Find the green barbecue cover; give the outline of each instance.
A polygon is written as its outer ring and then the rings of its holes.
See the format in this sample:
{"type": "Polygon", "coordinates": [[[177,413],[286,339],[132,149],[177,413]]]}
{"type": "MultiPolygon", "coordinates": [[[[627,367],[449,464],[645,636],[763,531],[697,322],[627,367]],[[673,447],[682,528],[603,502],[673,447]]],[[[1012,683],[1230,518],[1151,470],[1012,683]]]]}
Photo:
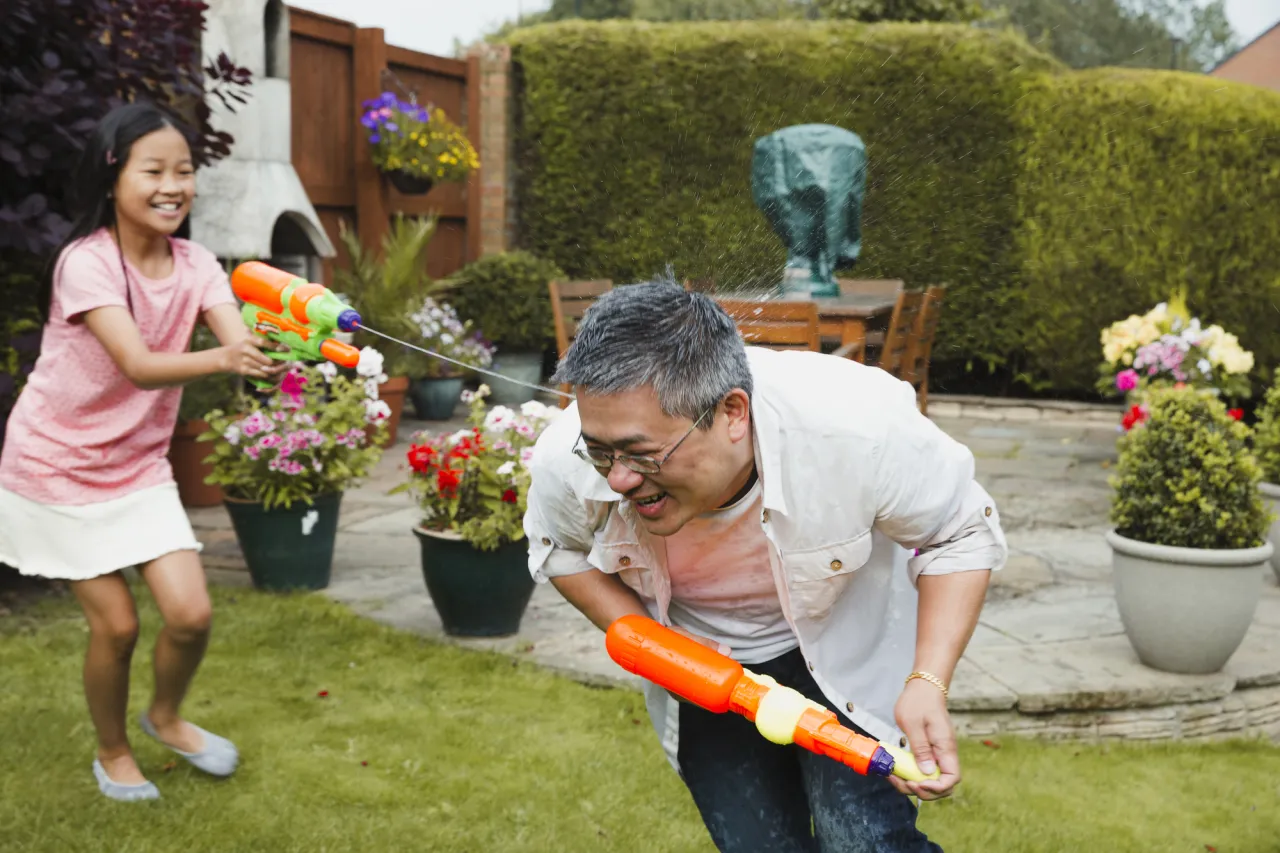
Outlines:
{"type": "Polygon", "coordinates": [[[857,134],[829,124],[806,124],[784,128],[755,140],[752,170],[753,200],[789,250],[781,290],[817,296],[836,296],[840,291],[832,276],[833,269],[850,267],[858,258],[861,247],[860,219],[866,179],[865,145],[857,134]]]}

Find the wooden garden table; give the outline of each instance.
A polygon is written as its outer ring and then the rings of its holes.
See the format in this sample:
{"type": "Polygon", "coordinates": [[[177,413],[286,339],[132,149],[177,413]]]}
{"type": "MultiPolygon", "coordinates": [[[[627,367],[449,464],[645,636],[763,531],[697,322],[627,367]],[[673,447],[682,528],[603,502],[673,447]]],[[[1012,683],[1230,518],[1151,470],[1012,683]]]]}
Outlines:
{"type": "Polygon", "coordinates": [[[725,292],[716,294],[716,298],[811,302],[817,305],[820,333],[825,338],[839,341],[840,346],[852,343],[865,343],[867,322],[882,316],[891,315],[896,303],[896,297],[876,294],[844,294],[832,297],[813,297],[802,294],[788,294],[780,295],[770,292],[725,292]]]}

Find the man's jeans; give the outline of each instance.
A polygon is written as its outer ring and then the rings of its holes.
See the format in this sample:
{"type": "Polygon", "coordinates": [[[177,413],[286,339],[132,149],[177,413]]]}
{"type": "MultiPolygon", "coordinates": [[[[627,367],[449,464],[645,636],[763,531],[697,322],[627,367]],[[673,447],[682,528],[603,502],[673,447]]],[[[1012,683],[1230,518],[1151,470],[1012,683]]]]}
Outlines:
{"type": "MultiPolygon", "coordinates": [[[[941,849],[915,827],[917,811],[912,802],[881,777],[863,776],[835,761],[793,745],[781,746],[766,740],[749,720],[734,713],[714,714],[682,701],[679,706],[679,743],[677,756],[682,776],[718,849],[724,853],[814,853],[940,853],[941,849]]],[[[768,675],[826,707],[831,707],[809,674],[799,649],[764,663],[747,667],[757,674],[768,675]]]]}

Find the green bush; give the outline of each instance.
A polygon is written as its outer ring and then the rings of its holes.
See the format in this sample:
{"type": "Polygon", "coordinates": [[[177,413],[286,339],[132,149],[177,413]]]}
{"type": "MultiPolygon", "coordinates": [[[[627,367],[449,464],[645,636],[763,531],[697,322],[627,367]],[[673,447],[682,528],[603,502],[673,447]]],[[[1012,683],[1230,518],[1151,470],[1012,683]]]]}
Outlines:
{"type": "Polygon", "coordinates": [[[1017,112],[1019,153],[1017,252],[1028,380],[1039,386],[1070,391],[1093,382],[1100,356],[1096,343],[1101,329],[1134,313],[1142,313],[1184,286],[1190,310],[1206,324],[1220,324],[1255,354],[1255,379],[1264,379],[1280,360],[1280,337],[1274,334],[1280,295],[1280,108],[1280,94],[1193,74],[1108,69],[1039,77],[1029,86],[1017,112]]]}
{"type": "Polygon", "coordinates": [[[1280,370],[1277,370],[1267,391],[1263,402],[1257,411],[1258,419],[1253,432],[1253,448],[1260,467],[1263,481],[1273,484],[1280,484],[1280,370]]]}
{"type": "Polygon", "coordinates": [[[869,158],[859,277],[903,278],[910,284],[950,283],[934,357],[1003,364],[1022,336],[1006,306],[1016,298],[1011,235],[1016,209],[1015,105],[1031,72],[1057,66],[1016,37],[957,25],[764,22],[659,25],[629,22],[564,23],[518,31],[510,38],[522,78],[518,204],[521,244],[554,260],[572,276],[634,281],[660,272],[671,262],[679,278],[715,277],[719,287],[770,285],[780,278],[786,252],[752,200],[750,173],[754,140],[785,126],[809,122],[833,124],[860,134],[869,158]]]}
{"type": "Polygon", "coordinates": [[[824,121],[854,131],[866,142],[869,166],[858,277],[904,278],[909,285],[950,284],[930,370],[936,380],[987,367],[1034,392],[1093,397],[1099,333],[1110,322],[1149,308],[1184,283],[1194,313],[1237,334],[1263,368],[1280,363],[1280,336],[1267,335],[1280,281],[1280,95],[1195,74],[1110,70],[1072,72],[1011,34],[960,25],[821,22],[726,22],[668,25],[612,21],[599,23],[567,22],[518,30],[509,37],[518,70],[517,192],[520,245],[554,260],[572,276],[637,281],[673,265],[679,278],[715,277],[720,286],[771,285],[779,275],[786,254],[751,199],[750,170],[753,140],[786,125],[824,121]]]}
{"type": "Polygon", "coordinates": [[[1121,537],[1164,546],[1210,549],[1237,549],[1263,545],[1271,518],[1257,488],[1262,473],[1248,446],[1248,427],[1232,418],[1222,402],[1210,394],[1190,388],[1159,388],[1151,390],[1146,399],[1147,418],[1121,438],[1117,471],[1110,481],[1114,489],[1111,518],[1121,537]]]}
{"type": "Polygon", "coordinates": [[[495,343],[499,356],[504,351],[540,351],[554,343],[554,323],[548,289],[550,280],[564,278],[564,273],[556,264],[526,251],[514,251],[488,255],[470,263],[448,278],[452,291],[449,300],[463,321],[472,321],[485,338],[495,343]]]}

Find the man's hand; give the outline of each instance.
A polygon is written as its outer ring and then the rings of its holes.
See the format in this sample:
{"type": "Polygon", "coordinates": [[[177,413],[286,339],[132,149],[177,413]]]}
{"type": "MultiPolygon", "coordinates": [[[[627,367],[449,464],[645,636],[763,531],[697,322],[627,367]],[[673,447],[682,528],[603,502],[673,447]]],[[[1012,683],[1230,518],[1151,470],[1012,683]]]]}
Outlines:
{"type": "Polygon", "coordinates": [[[923,800],[932,800],[948,796],[960,779],[960,769],[953,726],[946,705],[946,697],[935,685],[921,679],[912,679],[905,687],[895,707],[895,717],[900,728],[906,735],[917,763],[924,774],[932,773],[935,767],[941,771],[940,779],[912,782],[891,775],[888,780],[902,793],[916,796],[923,800]]]}

